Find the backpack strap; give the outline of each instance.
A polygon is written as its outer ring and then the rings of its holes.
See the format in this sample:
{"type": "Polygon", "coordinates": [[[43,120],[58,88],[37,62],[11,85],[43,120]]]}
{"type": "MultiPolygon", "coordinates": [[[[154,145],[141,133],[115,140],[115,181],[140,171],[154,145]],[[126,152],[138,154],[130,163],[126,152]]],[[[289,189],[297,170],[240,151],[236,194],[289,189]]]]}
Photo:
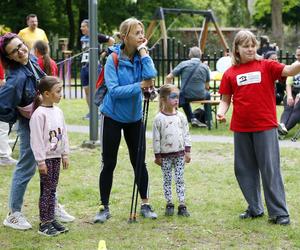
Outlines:
{"type": "Polygon", "coordinates": [[[112,52],[112,55],[114,63],[116,70],[118,69],[118,65],[119,61],[118,60],[118,56],[116,52],[112,52]]]}
{"type": "MultiPolygon", "coordinates": [[[[96,89],[98,89],[104,82],[104,66],[103,66],[96,82],[96,89]]],[[[118,69],[118,65],[119,61],[118,58],[118,54],[116,52],[112,52],[111,54],[113,58],[113,59],[114,64],[117,72],[118,69]]]]}

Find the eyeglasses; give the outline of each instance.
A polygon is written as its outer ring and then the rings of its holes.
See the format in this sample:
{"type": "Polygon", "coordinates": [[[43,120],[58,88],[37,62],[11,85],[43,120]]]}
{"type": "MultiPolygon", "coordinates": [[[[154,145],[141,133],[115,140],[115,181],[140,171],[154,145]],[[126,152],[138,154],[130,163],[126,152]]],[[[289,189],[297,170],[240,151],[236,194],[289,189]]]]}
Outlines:
{"type": "Polygon", "coordinates": [[[11,56],[17,54],[19,51],[24,45],[24,43],[19,43],[21,44],[17,45],[18,46],[9,53],[6,55],[11,56]]]}
{"type": "Polygon", "coordinates": [[[179,97],[179,95],[178,94],[173,92],[174,93],[170,93],[168,97],[170,99],[178,99],[179,97]]]}

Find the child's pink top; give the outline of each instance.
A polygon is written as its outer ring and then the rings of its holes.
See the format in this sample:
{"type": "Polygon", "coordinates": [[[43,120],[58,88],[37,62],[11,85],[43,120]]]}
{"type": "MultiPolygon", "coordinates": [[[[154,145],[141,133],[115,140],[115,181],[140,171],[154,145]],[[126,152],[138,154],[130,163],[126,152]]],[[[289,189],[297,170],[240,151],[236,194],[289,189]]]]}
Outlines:
{"type": "Polygon", "coordinates": [[[45,159],[56,158],[67,158],[69,151],[69,146],[67,133],[64,118],[63,113],[60,108],[55,106],[51,107],[47,107],[39,106],[33,113],[30,120],[30,141],[32,150],[35,158],[39,165],[44,164],[45,159]]]}

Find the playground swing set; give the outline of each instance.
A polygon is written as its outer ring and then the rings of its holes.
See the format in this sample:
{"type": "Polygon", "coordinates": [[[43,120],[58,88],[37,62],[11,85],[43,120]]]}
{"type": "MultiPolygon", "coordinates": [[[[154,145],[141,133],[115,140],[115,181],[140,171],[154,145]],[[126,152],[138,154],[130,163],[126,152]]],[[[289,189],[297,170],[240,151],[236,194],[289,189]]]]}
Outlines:
{"type": "MultiPolygon", "coordinates": [[[[167,56],[167,49],[168,44],[167,42],[168,36],[168,32],[174,24],[178,17],[182,14],[187,14],[193,16],[197,15],[205,17],[204,18],[202,26],[202,30],[199,37],[196,31],[195,32],[198,42],[198,47],[204,52],[208,34],[208,29],[210,22],[215,26],[216,33],[220,40],[220,42],[224,50],[224,55],[229,51],[229,47],[216,20],[216,19],[212,10],[198,10],[184,9],[166,8],[160,7],[156,9],[156,10],[151,22],[150,23],[146,32],[146,37],[149,41],[158,28],[159,25],[161,34],[159,40],[163,40],[164,55],[167,56]],[[165,16],[171,14],[176,14],[177,16],[169,26],[167,29],[166,25],[165,16]]],[[[192,18],[194,28],[197,28],[194,22],[192,18]]],[[[153,44],[156,45],[158,41],[153,44]]]]}

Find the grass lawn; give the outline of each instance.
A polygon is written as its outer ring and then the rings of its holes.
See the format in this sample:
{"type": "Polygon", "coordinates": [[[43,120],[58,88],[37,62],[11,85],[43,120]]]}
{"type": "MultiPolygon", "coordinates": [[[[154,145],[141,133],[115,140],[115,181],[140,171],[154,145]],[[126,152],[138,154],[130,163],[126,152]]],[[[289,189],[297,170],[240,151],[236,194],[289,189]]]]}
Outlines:
{"type": "MultiPolygon", "coordinates": [[[[234,176],[233,169],[233,145],[217,143],[193,143],[192,156],[192,162],[187,165],[185,174],[187,206],[192,216],[188,218],[179,218],[175,215],[169,219],[164,216],[165,201],[163,195],[161,169],[153,163],[152,141],[147,140],[147,159],[150,178],[150,191],[151,203],[160,217],[156,220],[146,220],[138,217],[138,222],[134,224],[127,224],[129,215],[132,191],[133,173],[129,161],[126,146],[123,139],[120,149],[118,162],[115,172],[110,204],[112,218],[104,224],[93,224],[92,220],[97,210],[99,198],[98,181],[100,166],[99,159],[101,150],[81,148],[81,143],[88,138],[88,134],[69,133],[72,152],[70,156],[71,165],[69,170],[62,170],[58,189],[60,202],[65,205],[66,209],[76,217],[75,223],[67,224],[71,232],[48,239],[37,234],[39,220],[38,213],[39,177],[37,173],[29,184],[25,197],[23,211],[33,226],[33,230],[22,232],[0,226],[0,249],[97,249],[99,240],[105,240],[108,249],[300,249],[300,203],[299,194],[300,172],[300,161],[298,149],[284,148],[281,151],[282,171],[286,187],[287,200],[293,224],[287,227],[268,224],[267,215],[259,219],[242,221],[238,217],[239,213],[246,209],[246,205],[234,176]]],[[[87,112],[84,100],[74,101],[62,101],[61,107],[65,110],[66,121],[70,124],[87,124],[81,117],[87,112]]],[[[1,167],[0,182],[0,220],[5,218],[7,211],[7,200],[13,167],[1,167]]],[[[221,135],[230,135],[227,129],[227,125],[222,125],[218,130],[214,129],[212,131],[192,129],[193,134],[199,133],[221,135]]],[[[149,117],[149,123],[157,109],[152,105],[149,117]]],[[[173,188],[175,205],[177,205],[175,192],[173,188]]],[[[17,157],[17,150],[13,155],[17,157]]]]}

